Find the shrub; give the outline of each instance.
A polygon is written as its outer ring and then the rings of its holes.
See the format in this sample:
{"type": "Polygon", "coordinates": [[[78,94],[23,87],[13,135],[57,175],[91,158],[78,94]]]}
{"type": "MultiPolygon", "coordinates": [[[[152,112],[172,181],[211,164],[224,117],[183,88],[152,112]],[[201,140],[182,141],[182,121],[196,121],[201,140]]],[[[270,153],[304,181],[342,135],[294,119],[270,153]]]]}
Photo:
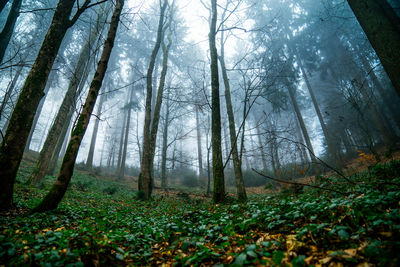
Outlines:
{"type": "Polygon", "coordinates": [[[118,190],[115,186],[110,186],[103,189],[104,194],[105,193],[111,195],[115,194],[118,190]]]}

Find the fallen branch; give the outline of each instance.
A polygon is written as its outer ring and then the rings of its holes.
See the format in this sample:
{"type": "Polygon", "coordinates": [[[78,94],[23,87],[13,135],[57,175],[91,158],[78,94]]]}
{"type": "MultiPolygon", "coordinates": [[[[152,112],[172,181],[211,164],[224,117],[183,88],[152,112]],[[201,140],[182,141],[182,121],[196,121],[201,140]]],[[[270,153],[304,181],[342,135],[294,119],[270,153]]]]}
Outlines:
{"type": "Polygon", "coordinates": [[[262,173],[261,173],[253,168],[252,169],[252,170],[261,176],[262,176],[269,179],[282,183],[292,184],[293,185],[306,186],[318,189],[325,190],[337,193],[342,195],[347,196],[347,194],[340,191],[335,190],[333,189],[321,187],[314,185],[302,183],[286,181],[286,180],[275,178],[268,176],[262,173]]]}

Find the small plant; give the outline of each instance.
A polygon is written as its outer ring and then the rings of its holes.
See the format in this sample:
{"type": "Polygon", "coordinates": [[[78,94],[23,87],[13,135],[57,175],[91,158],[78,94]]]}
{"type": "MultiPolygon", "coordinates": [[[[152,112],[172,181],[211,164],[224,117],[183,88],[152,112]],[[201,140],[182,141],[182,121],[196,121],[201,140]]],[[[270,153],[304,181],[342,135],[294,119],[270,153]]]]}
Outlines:
{"type": "Polygon", "coordinates": [[[143,191],[138,191],[136,194],[136,199],[141,200],[145,200],[146,196],[145,192],[143,191]]]}
{"type": "Polygon", "coordinates": [[[104,194],[105,193],[111,195],[115,194],[118,190],[117,188],[113,186],[110,186],[103,189],[104,194]]]}

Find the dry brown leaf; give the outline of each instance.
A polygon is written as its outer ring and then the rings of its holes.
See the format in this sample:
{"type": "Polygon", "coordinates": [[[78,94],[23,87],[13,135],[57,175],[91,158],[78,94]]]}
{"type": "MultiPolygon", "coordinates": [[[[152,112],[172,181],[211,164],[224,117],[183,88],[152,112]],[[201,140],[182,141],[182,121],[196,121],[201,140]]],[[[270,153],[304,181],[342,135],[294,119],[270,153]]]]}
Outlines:
{"type": "Polygon", "coordinates": [[[332,259],[332,257],[327,257],[323,259],[321,259],[318,261],[322,264],[326,264],[329,263],[332,259]]]}

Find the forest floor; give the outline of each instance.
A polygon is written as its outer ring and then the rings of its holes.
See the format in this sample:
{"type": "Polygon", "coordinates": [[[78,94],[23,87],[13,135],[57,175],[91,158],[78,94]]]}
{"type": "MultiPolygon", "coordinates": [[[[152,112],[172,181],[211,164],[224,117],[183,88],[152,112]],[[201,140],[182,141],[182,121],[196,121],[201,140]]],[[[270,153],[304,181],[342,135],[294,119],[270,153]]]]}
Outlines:
{"type": "Polygon", "coordinates": [[[338,192],[308,188],[297,192],[289,188],[280,192],[265,191],[260,194],[250,194],[248,203],[238,203],[229,196],[229,203],[216,205],[207,197],[199,193],[187,194],[173,190],[166,194],[157,189],[151,201],[141,201],[131,186],[121,181],[105,180],[80,171],[75,172],[71,185],[65,197],[57,210],[40,214],[29,214],[29,210],[39,203],[51,186],[55,177],[47,176],[43,189],[32,187],[24,183],[31,170],[31,164],[28,160],[22,164],[15,187],[15,209],[0,215],[0,265],[11,266],[31,265],[110,266],[138,265],[193,266],[226,265],[285,266],[399,266],[400,236],[400,161],[395,160],[363,170],[359,167],[354,167],[358,172],[347,176],[348,181],[333,175],[325,178],[323,183],[318,185],[338,192]]]}

